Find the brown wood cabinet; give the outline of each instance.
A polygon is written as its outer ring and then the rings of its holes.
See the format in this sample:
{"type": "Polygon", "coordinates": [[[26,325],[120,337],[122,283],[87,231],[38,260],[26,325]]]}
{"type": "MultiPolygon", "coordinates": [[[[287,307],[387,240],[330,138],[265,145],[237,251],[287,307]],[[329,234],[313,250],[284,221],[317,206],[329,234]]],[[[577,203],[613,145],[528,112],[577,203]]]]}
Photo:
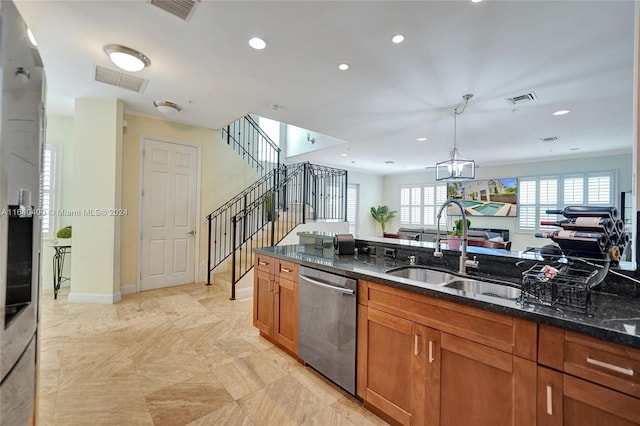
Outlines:
{"type": "Polygon", "coordinates": [[[298,353],[298,265],[292,262],[277,259],[263,255],[256,255],[254,277],[253,323],[262,335],[278,345],[286,349],[294,355],[298,353]]]}
{"type": "Polygon", "coordinates": [[[537,418],[539,426],[594,426],[598,425],[617,426],[640,425],[640,380],[638,376],[640,369],[640,351],[635,349],[603,341],[541,324],[539,335],[539,358],[537,396],[537,418]]]}
{"type": "Polygon", "coordinates": [[[536,376],[535,345],[517,334],[524,334],[536,341],[535,325],[510,318],[363,281],[359,285],[358,394],[372,407],[397,423],[405,425],[531,425],[535,425],[536,376]],[[519,354],[532,357],[527,360],[519,354]]]}

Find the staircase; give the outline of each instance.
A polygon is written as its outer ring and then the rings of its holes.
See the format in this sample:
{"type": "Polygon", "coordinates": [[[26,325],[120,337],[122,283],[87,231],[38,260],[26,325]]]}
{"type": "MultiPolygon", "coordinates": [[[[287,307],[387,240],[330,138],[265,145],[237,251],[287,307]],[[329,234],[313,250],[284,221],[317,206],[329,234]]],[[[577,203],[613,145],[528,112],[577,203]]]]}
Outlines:
{"type": "Polygon", "coordinates": [[[236,296],[236,284],[253,266],[253,248],[276,245],[299,224],[322,220],[345,221],[346,217],[347,171],[308,163],[286,165],[280,164],[280,150],[251,117],[246,116],[222,129],[223,138],[229,146],[261,175],[259,179],[206,217],[208,222],[208,248],[207,285],[212,285],[212,275],[216,280],[230,283],[232,301],[236,296]]]}

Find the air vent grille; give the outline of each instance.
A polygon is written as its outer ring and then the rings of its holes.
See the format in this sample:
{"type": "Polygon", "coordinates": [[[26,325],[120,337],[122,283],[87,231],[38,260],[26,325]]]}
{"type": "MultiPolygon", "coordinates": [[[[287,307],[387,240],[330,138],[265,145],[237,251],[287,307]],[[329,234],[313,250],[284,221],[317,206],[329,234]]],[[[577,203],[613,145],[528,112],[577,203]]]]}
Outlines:
{"type": "Polygon", "coordinates": [[[519,104],[526,103],[537,100],[537,97],[534,92],[530,92],[530,93],[525,94],[508,98],[505,100],[511,105],[515,105],[519,104]]]}
{"type": "Polygon", "coordinates": [[[195,8],[199,2],[199,0],[149,0],[150,4],[151,4],[184,20],[188,21],[192,14],[195,8]]]}
{"type": "Polygon", "coordinates": [[[559,138],[554,136],[552,137],[541,138],[539,139],[543,142],[554,142],[558,140],[559,138]]]}
{"type": "Polygon", "coordinates": [[[143,79],[100,66],[95,66],[94,79],[97,81],[129,90],[141,93],[145,90],[148,80],[143,79]]]}

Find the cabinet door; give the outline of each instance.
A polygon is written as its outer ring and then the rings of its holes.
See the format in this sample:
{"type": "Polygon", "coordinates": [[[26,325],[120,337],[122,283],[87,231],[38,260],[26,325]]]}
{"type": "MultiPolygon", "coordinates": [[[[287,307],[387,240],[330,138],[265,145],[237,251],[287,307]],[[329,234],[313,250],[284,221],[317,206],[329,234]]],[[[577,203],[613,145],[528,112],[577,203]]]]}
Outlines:
{"type": "Polygon", "coordinates": [[[412,419],[412,408],[415,404],[416,397],[425,393],[418,388],[424,381],[422,377],[416,377],[417,366],[420,353],[420,340],[415,333],[413,322],[370,308],[367,310],[366,343],[366,367],[366,388],[364,399],[369,403],[403,425],[417,424],[416,419],[412,419]]]}
{"type": "Polygon", "coordinates": [[[536,404],[536,364],[532,361],[526,360],[481,344],[447,334],[441,332],[440,407],[440,424],[444,426],[463,425],[519,426],[528,425],[535,426],[536,404]]]}
{"type": "Polygon", "coordinates": [[[270,337],[273,333],[274,313],[274,278],[272,274],[263,270],[255,268],[254,277],[254,289],[253,312],[253,325],[260,330],[261,333],[270,337]]]}
{"type": "Polygon", "coordinates": [[[440,371],[441,367],[440,332],[436,330],[414,323],[414,379],[411,385],[413,397],[411,425],[440,425],[440,371]]]}
{"type": "Polygon", "coordinates": [[[274,337],[277,343],[278,343],[290,351],[297,355],[298,351],[298,284],[293,281],[279,277],[275,286],[275,306],[274,337]]]}

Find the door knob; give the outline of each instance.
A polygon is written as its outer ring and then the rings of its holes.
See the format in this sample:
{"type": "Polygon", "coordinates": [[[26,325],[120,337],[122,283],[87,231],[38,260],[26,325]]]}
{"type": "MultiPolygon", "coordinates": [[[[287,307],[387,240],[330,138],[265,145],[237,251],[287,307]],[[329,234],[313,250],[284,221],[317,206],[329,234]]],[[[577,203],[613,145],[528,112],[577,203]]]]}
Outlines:
{"type": "Polygon", "coordinates": [[[197,233],[193,230],[190,231],[185,234],[190,235],[194,235],[197,233]]]}

